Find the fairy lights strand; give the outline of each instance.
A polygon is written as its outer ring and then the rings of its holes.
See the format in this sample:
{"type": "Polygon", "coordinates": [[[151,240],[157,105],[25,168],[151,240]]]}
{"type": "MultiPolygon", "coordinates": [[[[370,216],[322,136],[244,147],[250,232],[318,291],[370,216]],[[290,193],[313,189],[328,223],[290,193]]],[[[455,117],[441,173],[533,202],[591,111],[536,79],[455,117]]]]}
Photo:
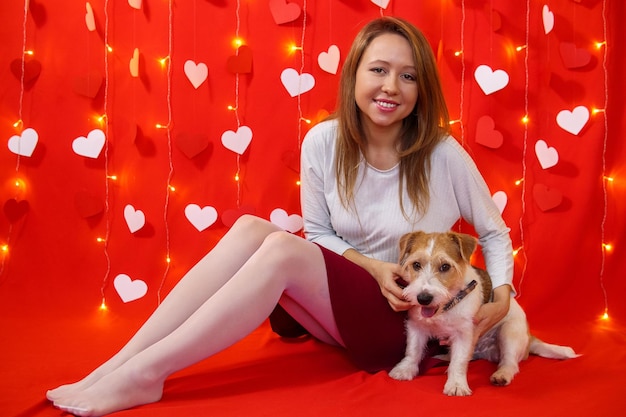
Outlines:
{"type": "MultiPolygon", "coordinates": [[[[301,58],[300,75],[304,72],[305,62],[304,45],[305,41],[307,18],[307,0],[304,0],[302,8],[303,16],[303,23],[300,44],[301,58]]],[[[302,124],[303,116],[301,102],[301,94],[300,91],[297,97],[298,116],[299,116],[297,128],[298,134],[297,133],[298,141],[298,148],[300,149],[302,141],[302,124]]],[[[300,83],[302,78],[300,77],[300,83]]]]}
{"type": "MultiPolygon", "coordinates": [[[[236,120],[237,128],[238,130],[241,125],[239,114],[239,101],[240,79],[239,72],[235,72],[235,103],[234,112],[236,120]]],[[[237,192],[237,208],[240,208],[241,202],[241,183],[240,179],[241,167],[241,155],[237,152],[236,161],[236,167],[237,165],[235,180],[236,178],[237,192]]],[[[239,40],[240,27],[241,23],[240,16],[240,0],[237,0],[236,7],[236,20],[235,39],[239,40]]],[[[240,44],[239,44],[236,49],[236,54],[238,57],[240,44]]]]}
{"type": "Polygon", "coordinates": [[[465,31],[466,15],[465,0],[461,1],[461,14],[462,12],[460,32],[461,70],[460,93],[459,118],[461,143],[464,147],[465,143],[465,127],[463,119],[464,117],[464,100],[465,82],[466,64],[464,55],[465,41],[465,31]]]}

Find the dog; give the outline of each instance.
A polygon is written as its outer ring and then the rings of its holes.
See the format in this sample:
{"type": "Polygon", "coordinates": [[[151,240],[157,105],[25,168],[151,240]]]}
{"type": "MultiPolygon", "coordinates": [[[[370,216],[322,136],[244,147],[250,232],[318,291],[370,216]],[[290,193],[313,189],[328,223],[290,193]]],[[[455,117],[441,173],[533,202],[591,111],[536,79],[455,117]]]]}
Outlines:
{"type": "Polygon", "coordinates": [[[418,375],[420,362],[423,358],[428,340],[436,338],[449,346],[449,359],[448,374],[443,393],[450,396],[467,396],[473,394],[467,382],[467,369],[471,359],[484,359],[498,363],[497,370],[490,376],[491,383],[498,386],[509,385],[519,370],[519,362],[532,354],[555,359],[566,359],[578,356],[572,348],[546,343],[531,335],[524,311],[515,299],[511,298],[508,314],[496,325],[477,340],[473,319],[482,304],[491,301],[492,284],[487,272],[471,265],[470,258],[477,247],[477,239],[470,235],[455,232],[439,233],[427,233],[419,231],[404,235],[400,240],[400,264],[403,268],[406,285],[403,290],[403,297],[412,304],[406,322],[407,343],[405,356],[389,373],[390,377],[397,380],[412,380],[418,375]]]}

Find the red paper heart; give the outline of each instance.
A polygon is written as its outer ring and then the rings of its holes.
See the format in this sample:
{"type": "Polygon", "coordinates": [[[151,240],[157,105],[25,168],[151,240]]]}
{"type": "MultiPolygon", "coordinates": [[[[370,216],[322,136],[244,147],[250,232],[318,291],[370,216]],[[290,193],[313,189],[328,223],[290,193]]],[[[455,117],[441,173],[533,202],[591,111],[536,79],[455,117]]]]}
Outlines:
{"type": "Polygon", "coordinates": [[[586,50],[582,48],[577,48],[575,44],[570,42],[561,42],[559,48],[561,57],[565,67],[569,69],[580,68],[586,66],[591,60],[591,54],[586,50]]]}
{"type": "Polygon", "coordinates": [[[75,207],[79,215],[83,218],[88,218],[99,214],[104,210],[104,206],[101,200],[97,197],[85,191],[78,191],[74,197],[74,201],[75,207]]]}
{"type": "Polygon", "coordinates": [[[90,98],[95,98],[100,90],[103,83],[104,77],[98,72],[93,72],[88,74],[76,77],[73,82],[73,91],[78,94],[90,98]]]}
{"type": "Polygon", "coordinates": [[[250,206],[244,206],[237,209],[231,209],[227,210],[222,214],[221,219],[222,217],[222,222],[226,227],[230,228],[235,222],[238,218],[245,214],[249,214],[254,215],[256,210],[250,206]]]}
{"type": "Polygon", "coordinates": [[[241,45],[237,51],[237,55],[229,57],[227,61],[227,69],[230,73],[237,74],[249,73],[252,72],[252,53],[251,48],[245,45],[241,45]]]}
{"type": "Polygon", "coordinates": [[[502,25],[502,21],[501,14],[497,11],[493,9],[492,8],[490,4],[486,4],[488,5],[485,5],[485,13],[489,16],[490,16],[491,27],[492,31],[497,32],[501,29],[502,25]]]}
{"type": "Polygon", "coordinates": [[[5,202],[3,209],[6,216],[9,222],[13,223],[17,221],[21,218],[27,213],[29,209],[29,205],[28,201],[24,200],[19,201],[19,202],[15,199],[10,199],[5,202]]]}
{"type": "Polygon", "coordinates": [[[291,22],[295,20],[299,17],[301,13],[301,9],[299,5],[294,3],[290,3],[285,0],[270,0],[269,5],[271,13],[276,23],[277,24],[281,24],[291,22]]]}
{"type": "Polygon", "coordinates": [[[480,144],[484,146],[492,149],[496,149],[502,146],[503,142],[503,134],[499,131],[495,129],[495,123],[493,119],[489,116],[483,116],[478,119],[476,127],[476,143],[480,144]]]}
{"type": "Polygon", "coordinates": [[[555,208],[559,206],[563,199],[562,193],[558,190],[547,186],[543,184],[535,184],[533,188],[533,196],[535,201],[540,209],[545,212],[555,208]]]}
{"type": "MultiPolygon", "coordinates": [[[[24,83],[28,84],[37,80],[41,72],[42,68],[42,64],[38,61],[34,59],[30,59],[24,62],[24,83]]],[[[15,77],[20,81],[22,77],[22,59],[15,59],[10,63],[10,67],[11,71],[15,77]]]]}
{"type": "Polygon", "coordinates": [[[199,134],[182,133],[177,136],[176,144],[178,148],[187,158],[191,159],[197,156],[207,148],[209,144],[209,139],[207,135],[199,134]]]}

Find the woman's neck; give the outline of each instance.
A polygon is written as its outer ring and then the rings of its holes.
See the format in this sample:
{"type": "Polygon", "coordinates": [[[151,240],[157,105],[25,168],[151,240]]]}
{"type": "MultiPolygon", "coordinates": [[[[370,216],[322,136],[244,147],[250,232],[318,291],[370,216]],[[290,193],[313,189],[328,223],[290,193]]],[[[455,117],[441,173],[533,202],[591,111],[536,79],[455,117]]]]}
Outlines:
{"type": "Polygon", "coordinates": [[[366,143],[364,151],[364,157],[370,165],[380,170],[387,170],[392,168],[397,165],[400,159],[398,150],[399,142],[399,128],[379,128],[373,129],[369,128],[366,132],[366,143]]]}

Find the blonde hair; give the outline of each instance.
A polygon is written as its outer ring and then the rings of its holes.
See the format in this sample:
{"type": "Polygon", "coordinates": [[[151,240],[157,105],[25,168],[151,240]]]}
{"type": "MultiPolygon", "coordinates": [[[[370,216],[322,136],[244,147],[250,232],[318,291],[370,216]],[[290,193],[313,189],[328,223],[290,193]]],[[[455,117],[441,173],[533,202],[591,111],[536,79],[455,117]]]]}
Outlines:
{"type": "Polygon", "coordinates": [[[449,116],[442,89],[435,58],[429,43],[423,34],[414,25],[403,19],[391,17],[381,17],[370,22],[362,28],[356,37],[347,56],[341,73],[337,108],[333,116],[338,119],[338,136],[336,144],[336,179],[340,193],[340,198],[345,207],[349,207],[353,200],[359,165],[366,140],[360,120],[360,111],[356,103],[355,94],[356,72],[365,50],[376,37],[386,33],[398,34],[406,38],[411,47],[416,67],[418,98],[414,110],[403,121],[400,136],[400,171],[399,194],[400,203],[403,213],[407,216],[402,200],[402,192],[405,182],[408,196],[420,215],[425,212],[429,203],[429,192],[428,179],[430,171],[430,157],[435,147],[448,132],[449,116]]]}

